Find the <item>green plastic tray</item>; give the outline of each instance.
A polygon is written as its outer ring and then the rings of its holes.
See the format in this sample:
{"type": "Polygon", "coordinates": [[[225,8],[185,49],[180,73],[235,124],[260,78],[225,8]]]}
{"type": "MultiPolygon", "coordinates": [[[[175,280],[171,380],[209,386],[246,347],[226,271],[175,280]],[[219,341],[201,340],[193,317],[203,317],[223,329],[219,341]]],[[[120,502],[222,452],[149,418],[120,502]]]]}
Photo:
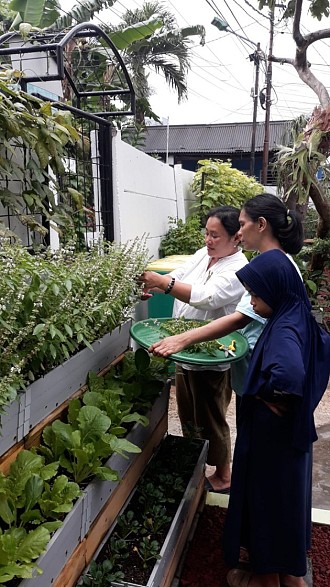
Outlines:
{"type": "MultiPolygon", "coordinates": [[[[227,345],[231,343],[232,339],[235,339],[236,343],[235,357],[230,356],[226,357],[223,350],[215,350],[215,355],[211,355],[205,351],[194,353],[190,352],[186,349],[180,352],[175,353],[167,358],[177,362],[198,365],[205,365],[210,366],[222,363],[231,363],[242,359],[247,353],[249,349],[248,342],[246,338],[238,332],[234,331],[228,335],[218,339],[218,342],[227,345]]],[[[152,344],[170,335],[161,327],[163,323],[169,320],[173,320],[173,318],[151,318],[134,323],[130,330],[132,338],[142,347],[148,349],[152,344]]],[[[207,322],[200,320],[200,325],[206,324],[207,322]]],[[[194,324],[198,321],[193,320],[194,324]]]]}

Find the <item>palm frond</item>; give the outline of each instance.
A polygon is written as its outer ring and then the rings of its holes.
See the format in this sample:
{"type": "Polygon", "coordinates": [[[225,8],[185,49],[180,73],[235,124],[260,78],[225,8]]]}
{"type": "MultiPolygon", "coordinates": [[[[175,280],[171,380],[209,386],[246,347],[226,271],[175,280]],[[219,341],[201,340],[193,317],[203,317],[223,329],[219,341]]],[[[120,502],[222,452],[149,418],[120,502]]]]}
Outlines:
{"type": "Polygon", "coordinates": [[[52,27],[57,30],[64,29],[70,27],[74,24],[86,22],[90,21],[93,17],[97,13],[106,8],[111,8],[116,1],[117,0],[82,0],[71,8],[70,13],[63,16],[56,20],[52,27]]]}

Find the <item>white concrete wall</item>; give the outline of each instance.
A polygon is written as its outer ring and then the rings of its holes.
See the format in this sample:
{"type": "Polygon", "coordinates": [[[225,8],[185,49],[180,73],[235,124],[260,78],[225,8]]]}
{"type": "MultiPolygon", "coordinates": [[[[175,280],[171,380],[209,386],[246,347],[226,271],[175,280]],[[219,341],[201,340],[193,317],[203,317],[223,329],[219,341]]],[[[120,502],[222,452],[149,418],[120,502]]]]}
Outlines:
{"type": "MultiPolygon", "coordinates": [[[[126,242],[132,239],[146,235],[151,260],[159,258],[159,245],[169,228],[169,217],[185,220],[190,212],[190,208],[193,197],[190,186],[194,176],[194,172],[183,170],[180,165],[172,166],[155,159],[122,141],[118,132],[113,138],[113,155],[112,159],[113,175],[113,193],[114,237],[117,242],[126,242]]],[[[95,133],[91,134],[93,174],[94,202],[97,232],[102,224],[100,190],[99,155],[98,146],[95,140],[95,133]]],[[[21,238],[23,244],[27,245],[32,236],[28,237],[28,229],[16,218],[12,217],[10,221],[10,229],[21,238]]],[[[8,187],[14,191],[20,192],[21,188],[20,182],[10,182],[8,187]]],[[[56,237],[56,243],[52,241],[53,249],[58,247],[58,234],[52,231],[52,236],[56,237]]],[[[6,211],[0,207],[0,215],[6,223],[6,211]]],[[[92,240],[97,237],[98,232],[88,234],[92,240]]],[[[16,149],[17,157],[22,157],[19,149],[16,149]]]]}
{"type": "Polygon", "coordinates": [[[191,186],[195,173],[191,171],[182,169],[180,164],[181,174],[181,181],[183,189],[184,205],[185,213],[184,220],[193,212],[192,208],[192,204],[196,201],[196,197],[191,190],[191,186]]]}
{"type": "Polygon", "coordinates": [[[179,166],[172,167],[151,157],[122,141],[118,132],[113,138],[113,181],[114,203],[114,235],[116,241],[123,242],[146,234],[151,258],[155,259],[159,258],[159,247],[161,240],[169,229],[168,217],[180,218],[185,220],[192,196],[189,191],[189,187],[192,181],[194,173],[184,170],[179,166]]]}

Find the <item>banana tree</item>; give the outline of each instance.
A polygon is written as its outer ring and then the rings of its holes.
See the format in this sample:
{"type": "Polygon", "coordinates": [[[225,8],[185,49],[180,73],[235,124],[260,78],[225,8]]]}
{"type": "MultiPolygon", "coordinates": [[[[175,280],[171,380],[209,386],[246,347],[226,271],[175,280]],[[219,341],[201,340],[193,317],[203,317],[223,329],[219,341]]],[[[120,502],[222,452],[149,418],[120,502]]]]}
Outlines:
{"type": "Polygon", "coordinates": [[[65,28],[73,24],[88,21],[96,14],[105,8],[109,8],[114,4],[116,0],[83,0],[72,7],[69,14],[63,17],[61,14],[61,8],[59,0],[11,0],[8,8],[17,13],[15,18],[11,26],[13,30],[17,29],[20,23],[28,23],[34,27],[43,28],[47,28],[53,26],[58,29],[65,28]]]}
{"type": "Polygon", "coordinates": [[[33,27],[46,28],[52,25],[60,16],[60,7],[59,0],[12,0],[9,4],[9,9],[17,13],[11,26],[11,29],[16,30],[21,23],[28,23],[33,27]]]}

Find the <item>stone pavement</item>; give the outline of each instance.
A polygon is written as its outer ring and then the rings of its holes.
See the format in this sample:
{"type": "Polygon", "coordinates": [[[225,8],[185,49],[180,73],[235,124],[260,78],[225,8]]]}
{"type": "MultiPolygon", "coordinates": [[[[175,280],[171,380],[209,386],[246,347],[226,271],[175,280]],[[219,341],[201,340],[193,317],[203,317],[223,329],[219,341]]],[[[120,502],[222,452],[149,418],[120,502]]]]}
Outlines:
{"type": "Polygon", "coordinates": [[[330,510],[330,452],[329,448],[330,436],[330,423],[317,426],[318,441],[314,444],[313,465],[313,479],[312,502],[313,508],[316,508],[330,510]]]}
{"type": "MultiPolygon", "coordinates": [[[[318,441],[314,443],[313,466],[313,479],[312,502],[313,508],[330,511],[330,413],[330,384],[315,412],[315,419],[318,437],[318,441]]],[[[175,396],[175,389],[172,385],[170,397],[169,414],[169,433],[175,435],[181,435],[181,431],[179,419],[177,415],[175,396]]],[[[236,435],[235,416],[235,401],[233,397],[226,417],[231,430],[232,448],[234,444],[236,435]]],[[[213,469],[210,468],[210,474],[213,469]]]]}

